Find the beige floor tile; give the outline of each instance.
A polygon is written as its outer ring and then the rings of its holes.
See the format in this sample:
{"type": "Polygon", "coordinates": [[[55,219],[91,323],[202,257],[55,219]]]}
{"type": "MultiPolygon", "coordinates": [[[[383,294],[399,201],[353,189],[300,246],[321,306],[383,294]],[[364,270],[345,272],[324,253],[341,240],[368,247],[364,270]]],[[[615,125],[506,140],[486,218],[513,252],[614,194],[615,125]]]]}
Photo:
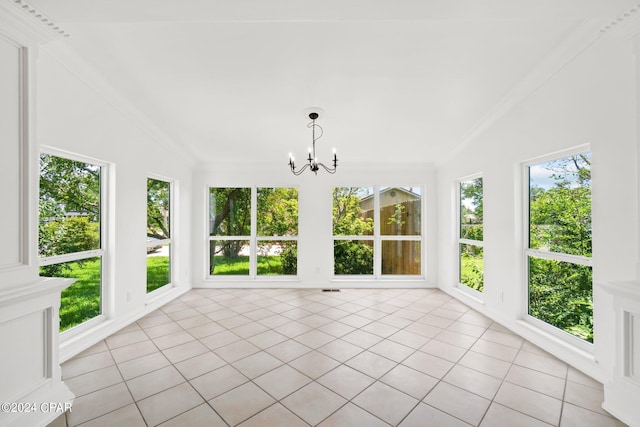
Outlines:
{"type": "Polygon", "coordinates": [[[346,403],[347,401],[343,398],[319,384],[313,382],[285,398],[280,403],[311,425],[316,425],[346,403]]]}
{"type": "Polygon", "coordinates": [[[324,325],[316,329],[328,334],[334,337],[339,338],[343,336],[356,330],[354,327],[338,321],[334,321],[324,325]]]}
{"type": "Polygon", "coordinates": [[[419,335],[423,337],[432,338],[440,334],[444,330],[436,326],[430,325],[423,323],[416,322],[402,329],[406,332],[410,332],[419,335]]]}
{"type": "Polygon", "coordinates": [[[294,340],[290,339],[267,349],[265,351],[286,363],[299,357],[313,350],[306,346],[294,340]]]}
{"type": "Polygon", "coordinates": [[[258,323],[271,329],[278,327],[290,322],[290,319],[287,318],[278,314],[272,314],[272,315],[268,317],[259,320],[258,323]]]}
{"type": "Polygon", "coordinates": [[[506,375],[511,365],[510,363],[495,358],[471,351],[469,351],[463,356],[459,362],[459,364],[478,371],[495,377],[502,380],[506,375]]]}
{"type": "Polygon", "coordinates": [[[445,329],[451,325],[455,321],[450,319],[438,316],[431,314],[427,314],[421,318],[417,320],[417,322],[435,326],[440,328],[445,329]]]}
{"type": "Polygon", "coordinates": [[[66,414],[67,413],[61,413],[51,422],[46,426],[48,427],[67,427],[66,414]]]}
{"type": "Polygon", "coordinates": [[[203,344],[209,349],[214,350],[225,346],[238,341],[243,340],[238,336],[229,331],[223,331],[221,332],[215,333],[199,340],[203,344]]]}
{"type": "Polygon", "coordinates": [[[261,351],[233,363],[233,366],[246,376],[251,379],[255,378],[265,373],[270,371],[283,364],[283,362],[267,353],[263,351],[261,351]]]}
{"type": "Polygon", "coordinates": [[[173,319],[175,321],[177,321],[189,318],[196,316],[198,316],[200,313],[196,311],[197,310],[190,308],[188,308],[183,310],[173,311],[171,313],[167,313],[169,317],[173,319]]]}
{"type": "Polygon", "coordinates": [[[173,322],[165,323],[160,325],[147,328],[144,331],[149,338],[155,338],[173,333],[182,331],[183,329],[181,326],[173,322]]]}
{"type": "Polygon", "coordinates": [[[420,348],[420,351],[442,358],[451,362],[456,362],[465,354],[467,350],[457,346],[440,341],[436,339],[433,339],[420,348]]]}
{"type": "Polygon", "coordinates": [[[384,339],[377,335],[361,330],[356,330],[352,332],[341,337],[342,340],[358,346],[364,349],[366,349],[378,343],[384,339]]]}
{"type": "Polygon", "coordinates": [[[492,403],[487,412],[480,425],[480,427],[502,427],[506,426],[529,427],[549,427],[550,425],[539,420],[494,402],[492,403]]]}
{"type": "Polygon", "coordinates": [[[115,365],[114,359],[109,351],[105,352],[101,352],[82,357],[71,359],[61,365],[62,375],[62,379],[65,380],[80,375],[115,365]]]}
{"type": "Polygon", "coordinates": [[[249,380],[238,371],[230,365],[225,366],[198,377],[190,381],[190,384],[207,400],[212,399],[222,394],[247,382],[249,380]]]}
{"type": "Polygon", "coordinates": [[[607,416],[573,405],[569,403],[564,403],[560,425],[562,427],[626,427],[626,425],[613,417],[607,416]]]}
{"type": "Polygon", "coordinates": [[[280,427],[284,426],[289,427],[308,427],[308,424],[290,411],[278,403],[273,405],[255,415],[238,426],[243,427],[280,427]]]}
{"type": "Polygon", "coordinates": [[[466,349],[468,349],[472,347],[478,339],[477,337],[473,337],[468,335],[452,331],[448,329],[443,331],[434,337],[437,340],[466,349]]]}
{"type": "Polygon", "coordinates": [[[302,344],[306,346],[314,349],[322,346],[334,340],[335,337],[320,331],[316,330],[312,330],[304,333],[295,337],[294,339],[302,344]]]}
{"type": "Polygon", "coordinates": [[[200,339],[214,334],[225,330],[225,328],[218,324],[210,321],[209,322],[193,327],[187,329],[187,332],[195,338],[200,339]]]}
{"type": "Polygon", "coordinates": [[[168,348],[161,352],[173,363],[177,363],[195,356],[205,353],[210,350],[200,342],[196,340],[168,348]]]}
{"type": "Polygon", "coordinates": [[[383,323],[379,321],[375,321],[361,328],[361,330],[371,333],[383,338],[386,338],[400,330],[399,328],[383,323]]]}
{"type": "Polygon", "coordinates": [[[235,315],[218,320],[217,323],[227,329],[230,329],[242,326],[254,322],[245,316],[239,314],[235,314],[235,315]]]}
{"type": "Polygon", "coordinates": [[[280,343],[288,340],[290,338],[271,330],[269,330],[253,336],[247,339],[251,343],[262,349],[268,348],[280,343]]]}
{"type": "Polygon", "coordinates": [[[565,380],[555,376],[526,368],[518,365],[512,365],[505,379],[505,381],[539,392],[558,399],[563,399],[565,387],[565,380]]]}
{"type": "Polygon", "coordinates": [[[406,366],[424,373],[435,378],[442,378],[454,365],[453,363],[441,358],[419,351],[417,351],[402,362],[402,364],[406,366]]]}
{"type": "Polygon", "coordinates": [[[470,425],[457,418],[452,416],[424,403],[420,403],[415,408],[399,425],[401,427],[424,427],[428,426],[441,427],[469,427],[470,425]]]}
{"type": "Polygon", "coordinates": [[[246,311],[243,315],[248,318],[249,318],[254,321],[258,321],[271,316],[275,313],[271,311],[263,308],[259,309],[247,312],[246,311]]]}
{"type": "Polygon", "coordinates": [[[104,340],[99,341],[99,342],[85,350],[73,357],[76,358],[80,358],[109,350],[104,340]]]}
{"type": "Polygon", "coordinates": [[[146,427],[146,424],[140,412],[135,404],[130,404],[128,405],[89,421],[80,425],[80,427],[95,427],[116,426],[139,427],[146,427]]]}
{"type": "Polygon", "coordinates": [[[404,346],[404,345],[386,340],[383,340],[368,349],[372,352],[399,363],[415,352],[416,350],[410,347],[404,346]]]}
{"type": "Polygon", "coordinates": [[[491,401],[483,398],[474,394],[443,382],[439,382],[434,388],[426,397],[423,401],[427,404],[452,416],[473,425],[478,425],[485,413],[491,401]]]}
{"type": "Polygon", "coordinates": [[[337,321],[346,324],[355,328],[360,328],[372,322],[372,319],[367,318],[356,314],[351,314],[341,318],[337,321]]]}
{"type": "Polygon", "coordinates": [[[562,378],[566,378],[567,372],[567,365],[563,362],[557,359],[543,356],[525,351],[520,351],[514,362],[515,364],[562,378]]]}
{"type": "Polygon", "coordinates": [[[189,380],[226,365],[225,361],[211,351],[207,352],[185,360],[175,364],[175,366],[185,378],[189,380]]]}
{"type": "Polygon", "coordinates": [[[314,379],[335,368],[339,363],[333,359],[317,351],[312,351],[290,362],[289,365],[311,378],[314,379]]]}
{"type": "Polygon", "coordinates": [[[482,327],[459,321],[457,321],[448,326],[447,330],[456,332],[471,336],[477,338],[483,335],[487,329],[486,327],[482,327]]]}
{"type": "Polygon", "coordinates": [[[246,324],[229,330],[239,336],[245,339],[269,330],[268,328],[256,322],[251,322],[246,324]]]}
{"type": "Polygon", "coordinates": [[[438,383],[437,379],[410,368],[403,365],[398,365],[381,378],[380,381],[397,389],[417,399],[421,399],[425,397],[428,392],[438,383]]]}
{"type": "Polygon", "coordinates": [[[605,415],[609,415],[601,406],[604,399],[604,395],[603,391],[592,387],[576,383],[571,381],[567,381],[565,391],[564,398],[565,402],[605,415]]]}
{"type": "Polygon", "coordinates": [[[380,323],[386,324],[400,329],[408,326],[414,322],[412,320],[401,317],[394,314],[391,314],[379,320],[380,323]]]}
{"type": "Polygon", "coordinates": [[[595,388],[603,391],[603,385],[596,380],[586,375],[573,367],[569,366],[567,374],[567,380],[587,386],[595,388]]]}
{"type": "Polygon", "coordinates": [[[346,362],[347,365],[373,378],[378,379],[395,367],[398,363],[369,351],[365,351],[346,362]]]}
{"type": "Polygon", "coordinates": [[[524,341],[521,337],[509,332],[505,332],[497,331],[493,329],[489,329],[482,335],[482,339],[515,348],[520,348],[524,341]]]}
{"type": "Polygon", "coordinates": [[[322,326],[333,322],[333,320],[318,314],[312,314],[312,315],[298,319],[298,322],[304,324],[313,328],[318,328],[322,326]]]}
{"type": "Polygon", "coordinates": [[[348,403],[323,421],[317,426],[322,427],[346,427],[355,426],[378,427],[388,427],[388,424],[366,411],[351,403],[348,403]]]}
{"type": "Polygon", "coordinates": [[[157,313],[155,312],[150,315],[144,317],[140,319],[136,322],[138,325],[144,329],[160,325],[166,323],[171,323],[174,321],[170,317],[163,313],[159,312],[157,313]]]}
{"type": "Polygon", "coordinates": [[[253,383],[246,383],[216,398],[209,401],[209,403],[214,409],[229,425],[234,426],[246,420],[259,412],[275,403],[274,399],[253,383]]]}
{"type": "Polygon", "coordinates": [[[396,425],[418,404],[418,400],[387,385],[380,382],[376,382],[352,400],[353,403],[364,409],[392,425],[396,425]]]}
{"type": "Polygon", "coordinates": [[[340,339],[337,339],[317,349],[320,352],[338,361],[343,363],[360,353],[364,351],[362,348],[347,342],[340,339]]]}
{"type": "Polygon", "coordinates": [[[272,396],[277,399],[281,399],[299,389],[313,380],[287,365],[283,365],[253,380],[255,383],[272,396]]]}
{"type": "Polygon", "coordinates": [[[341,365],[317,379],[316,381],[336,393],[349,400],[357,395],[376,381],[374,379],[345,365],[341,365]]]}
{"type": "Polygon", "coordinates": [[[289,323],[285,324],[274,329],[275,331],[284,335],[290,338],[294,338],[304,333],[311,331],[312,329],[311,327],[295,321],[290,321],[289,323]]]}
{"type": "Polygon", "coordinates": [[[174,366],[168,366],[127,381],[127,385],[135,401],[138,401],[150,396],[182,383],[186,381],[174,366]]]}
{"type": "Polygon", "coordinates": [[[72,410],[67,415],[68,425],[74,426],[93,419],[133,403],[133,400],[124,382],[78,397],[74,400],[72,410]]]}
{"type": "Polygon", "coordinates": [[[177,321],[176,323],[183,328],[187,329],[212,322],[211,319],[202,314],[198,314],[198,315],[177,321]]]}
{"type": "Polygon", "coordinates": [[[113,349],[127,345],[147,340],[150,338],[141,330],[135,330],[133,331],[110,336],[105,339],[107,346],[111,349],[113,349]]]}
{"type": "Polygon", "coordinates": [[[87,394],[123,381],[123,379],[117,367],[115,366],[108,367],[97,370],[65,380],[65,383],[75,395],[77,397],[87,394]]]}
{"type": "Polygon", "coordinates": [[[562,401],[534,391],[506,382],[504,382],[497,394],[494,401],[515,410],[553,425],[557,425],[560,420],[560,416],[562,405],[562,401]]]}
{"type": "Polygon", "coordinates": [[[149,426],[155,426],[163,422],[175,417],[200,405],[204,402],[201,396],[186,382],[137,402],[139,409],[149,426]]]}
{"type": "Polygon", "coordinates": [[[348,312],[335,307],[332,307],[327,309],[320,312],[318,313],[325,317],[333,320],[337,320],[344,317],[348,316],[350,313],[348,312]]]}
{"type": "Polygon", "coordinates": [[[506,361],[512,363],[516,357],[518,353],[518,349],[489,341],[487,341],[481,338],[471,347],[472,351],[506,361]]]}
{"type": "Polygon", "coordinates": [[[150,340],[148,340],[111,350],[111,354],[115,362],[119,364],[126,361],[135,359],[153,353],[158,352],[158,347],[150,340]]]}
{"type": "Polygon", "coordinates": [[[152,339],[155,345],[161,350],[165,350],[169,348],[177,346],[195,340],[195,338],[185,331],[181,331],[165,335],[152,339]]]}
{"type": "Polygon", "coordinates": [[[171,364],[169,361],[161,352],[158,351],[153,353],[124,362],[118,364],[118,367],[124,379],[128,380],[136,377],[167,366],[171,364]]]}
{"type": "Polygon", "coordinates": [[[260,349],[247,341],[243,340],[242,341],[238,341],[220,348],[214,350],[215,353],[229,363],[232,363],[243,358],[260,351],[260,349]]]}
{"type": "Polygon", "coordinates": [[[487,399],[493,399],[501,384],[501,380],[491,376],[460,365],[456,365],[451,369],[443,379],[443,381],[460,388],[471,392],[487,399]]]}

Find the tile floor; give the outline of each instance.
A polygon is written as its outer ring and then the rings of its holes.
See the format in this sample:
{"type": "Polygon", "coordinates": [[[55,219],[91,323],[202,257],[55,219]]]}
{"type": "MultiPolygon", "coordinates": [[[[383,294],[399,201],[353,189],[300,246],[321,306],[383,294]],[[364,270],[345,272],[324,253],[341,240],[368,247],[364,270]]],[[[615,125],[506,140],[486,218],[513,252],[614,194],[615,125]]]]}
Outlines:
{"type": "Polygon", "coordinates": [[[62,415],[50,426],[289,426],[516,426],[624,426],[600,408],[603,397],[602,385],[436,289],[346,290],[339,292],[286,289],[247,290],[243,289],[195,289],[130,325],[63,364],[63,379],[76,396],[72,411],[62,415]]]}

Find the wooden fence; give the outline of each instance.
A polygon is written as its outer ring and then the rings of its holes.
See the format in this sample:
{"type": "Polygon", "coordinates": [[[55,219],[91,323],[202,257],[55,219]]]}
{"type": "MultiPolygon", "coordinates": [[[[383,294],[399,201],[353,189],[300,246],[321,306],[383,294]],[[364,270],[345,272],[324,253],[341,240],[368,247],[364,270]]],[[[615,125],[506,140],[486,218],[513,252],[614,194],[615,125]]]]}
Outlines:
{"type": "MultiPolygon", "coordinates": [[[[383,238],[382,243],[382,274],[412,274],[417,275],[421,274],[421,248],[420,241],[410,240],[385,240],[383,236],[413,236],[421,234],[421,205],[420,200],[411,200],[392,205],[384,206],[380,208],[380,233],[383,238]]],[[[373,209],[361,212],[362,217],[373,219],[374,215],[373,209]]]]}

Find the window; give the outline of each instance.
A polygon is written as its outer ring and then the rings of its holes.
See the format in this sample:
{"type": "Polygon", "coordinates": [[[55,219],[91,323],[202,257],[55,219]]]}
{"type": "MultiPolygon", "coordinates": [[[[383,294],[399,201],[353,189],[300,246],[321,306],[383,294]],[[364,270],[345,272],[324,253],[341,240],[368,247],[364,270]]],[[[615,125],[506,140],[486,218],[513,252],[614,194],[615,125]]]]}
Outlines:
{"type": "Polygon", "coordinates": [[[209,275],[215,275],[255,277],[260,276],[297,276],[298,193],[298,189],[294,188],[227,188],[217,187],[209,189],[209,275]]]}
{"type": "Polygon", "coordinates": [[[334,274],[380,277],[422,275],[421,266],[422,254],[421,191],[419,187],[339,187],[333,189],[333,229],[334,251],[334,274]]]}
{"type": "Polygon", "coordinates": [[[593,342],[593,327],[591,235],[591,155],[587,151],[528,165],[529,189],[527,268],[528,276],[528,314],[534,318],[588,342],[593,342]]]}
{"type": "Polygon", "coordinates": [[[99,316],[102,312],[104,252],[104,210],[103,194],[104,178],[106,166],[78,158],[73,159],[43,152],[40,156],[39,215],[39,226],[38,231],[40,275],[46,277],[61,277],[78,279],[73,284],[62,292],[60,311],[60,331],[64,331],[99,316]]]}
{"type": "Polygon", "coordinates": [[[459,182],[458,194],[459,206],[459,230],[458,235],[459,257],[459,283],[482,293],[484,286],[483,259],[483,181],[482,177],[476,177],[459,182]]]}
{"type": "Polygon", "coordinates": [[[147,283],[146,288],[148,293],[172,283],[172,270],[171,265],[172,253],[172,237],[171,233],[172,215],[172,183],[161,179],[147,178],[147,241],[146,245],[147,261],[147,283]]]}

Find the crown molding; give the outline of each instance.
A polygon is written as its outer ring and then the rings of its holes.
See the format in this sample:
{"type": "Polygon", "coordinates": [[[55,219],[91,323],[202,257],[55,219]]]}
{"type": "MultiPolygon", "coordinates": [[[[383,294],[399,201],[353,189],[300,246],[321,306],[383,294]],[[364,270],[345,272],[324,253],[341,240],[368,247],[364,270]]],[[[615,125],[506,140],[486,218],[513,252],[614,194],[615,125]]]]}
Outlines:
{"type": "Polygon", "coordinates": [[[581,53],[605,34],[600,30],[602,26],[602,20],[589,19],[583,21],[575,27],[573,31],[553,49],[522,79],[510,89],[508,93],[483,116],[465,135],[454,150],[445,158],[437,163],[438,166],[447,162],[457,155],[477,138],[544,84],[581,53]]]}
{"type": "Polygon", "coordinates": [[[34,43],[39,44],[47,43],[62,38],[70,36],[63,29],[52,20],[31,6],[23,0],[0,0],[0,26],[7,35],[19,42],[26,45],[34,43]]]}
{"type": "Polygon", "coordinates": [[[633,7],[622,13],[622,14],[606,23],[601,27],[600,32],[606,35],[613,35],[625,38],[630,38],[640,34],[640,3],[633,7]]]}

